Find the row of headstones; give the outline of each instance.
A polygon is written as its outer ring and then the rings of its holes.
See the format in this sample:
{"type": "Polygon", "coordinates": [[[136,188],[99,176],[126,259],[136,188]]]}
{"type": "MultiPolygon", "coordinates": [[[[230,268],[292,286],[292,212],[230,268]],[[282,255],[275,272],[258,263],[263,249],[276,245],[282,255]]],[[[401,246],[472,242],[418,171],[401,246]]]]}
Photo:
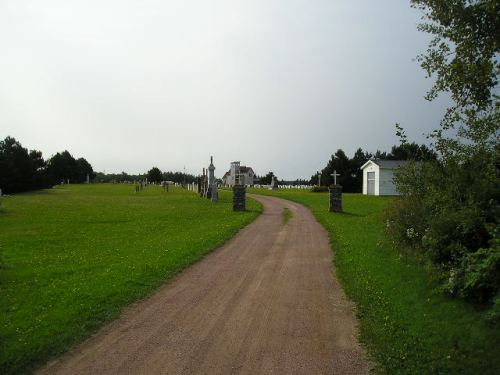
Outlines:
{"type": "MultiPolygon", "coordinates": [[[[121,183],[130,184],[134,183],[135,193],[137,193],[143,190],[149,185],[156,185],[156,183],[151,183],[147,181],[147,178],[146,180],[136,181],[132,182],[128,181],[119,182],[121,183]]],[[[169,185],[173,185],[177,187],[182,185],[179,183],[174,183],[167,181],[163,181],[159,183],[165,193],[169,191],[169,185]]]]}

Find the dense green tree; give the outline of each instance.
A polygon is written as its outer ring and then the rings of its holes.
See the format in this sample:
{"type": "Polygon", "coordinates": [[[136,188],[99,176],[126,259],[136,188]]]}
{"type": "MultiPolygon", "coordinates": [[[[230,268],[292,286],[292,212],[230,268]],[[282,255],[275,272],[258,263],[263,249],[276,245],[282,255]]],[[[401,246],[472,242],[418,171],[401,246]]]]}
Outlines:
{"type": "Polygon", "coordinates": [[[82,183],[82,182],[86,182],[87,178],[88,175],[90,180],[95,178],[95,174],[91,165],[85,158],[80,158],[76,160],[77,170],[77,182],[82,183]]]}
{"type": "MultiPolygon", "coordinates": [[[[332,155],[326,166],[321,171],[321,186],[327,186],[333,184],[334,180],[332,175],[334,171],[341,175],[337,177],[337,184],[342,185],[344,192],[361,192],[362,186],[362,172],[360,168],[366,161],[370,159],[372,155],[367,152],[365,152],[359,147],[354,154],[353,158],[349,159],[343,150],[339,149],[334,155],[332,155]]],[[[309,183],[317,186],[319,177],[317,173],[311,177],[309,183]]]]}
{"type": "Polygon", "coordinates": [[[272,183],[272,179],[274,175],[275,176],[274,172],[270,171],[265,176],[259,177],[259,183],[262,185],[269,185],[272,183]]]}
{"type": "Polygon", "coordinates": [[[384,159],[393,160],[408,160],[421,161],[436,160],[437,156],[436,152],[431,149],[424,144],[420,145],[414,142],[410,143],[405,142],[399,145],[396,145],[391,148],[391,152],[384,157],[384,159]]]}
{"type": "Polygon", "coordinates": [[[2,141],[0,141],[0,189],[5,193],[12,193],[38,189],[42,188],[47,186],[44,169],[45,165],[41,152],[33,150],[29,151],[25,148],[13,137],[7,137],[2,141]]]}
{"type": "Polygon", "coordinates": [[[327,165],[321,172],[321,185],[327,186],[333,184],[334,180],[331,175],[336,171],[336,172],[341,175],[337,177],[337,184],[343,185],[343,191],[348,192],[352,190],[353,179],[351,175],[352,173],[350,160],[342,149],[338,149],[334,155],[332,155],[327,165]]]}
{"type": "MultiPolygon", "coordinates": [[[[492,306],[491,316],[500,319],[500,189],[500,148],[499,143],[500,123],[498,87],[500,42],[500,2],[496,0],[412,0],[412,5],[423,10],[426,23],[420,24],[419,29],[433,35],[428,51],[419,57],[420,64],[435,81],[426,98],[433,101],[441,92],[449,93],[454,103],[447,111],[439,127],[431,135],[440,158],[420,165],[412,164],[397,174],[397,185],[403,197],[393,206],[389,215],[391,232],[396,239],[427,255],[449,275],[444,289],[454,295],[468,298],[492,306]]],[[[398,131],[402,138],[402,146],[406,145],[406,139],[398,127],[398,131]]]]}
{"type": "Polygon", "coordinates": [[[51,181],[55,184],[62,182],[67,182],[68,180],[72,183],[76,183],[78,178],[78,165],[76,159],[66,150],[62,152],[57,153],[49,159],[47,167],[47,171],[51,181]]]}
{"type": "Polygon", "coordinates": [[[160,183],[162,180],[162,173],[160,169],[156,167],[154,167],[148,171],[147,174],[147,178],[149,182],[160,183]]]}
{"type": "Polygon", "coordinates": [[[41,170],[45,168],[46,167],[46,163],[44,159],[43,158],[42,152],[37,150],[30,150],[29,155],[29,156],[33,162],[37,169],[37,170],[41,170]]]}
{"type": "Polygon", "coordinates": [[[353,157],[350,161],[350,165],[352,180],[352,188],[351,192],[356,193],[362,193],[363,176],[363,172],[361,170],[361,166],[367,162],[373,156],[368,152],[364,151],[360,148],[358,148],[355,153],[353,157]]]}
{"type": "Polygon", "coordinates": [[[164,181],[170,181],[178,183],[185,183],[183,182],[189,183],[196,182],[197,178],[197,177],[191,174],[187,174],[182,172],[163,172],[162,176],[164,181]]]}
{"type": "Polygon", "coordinates": [[[419,56],[421,65],[428,75],[435,78],[435,83],[427,94],[427,99],[433,100],[442,92],[449,93],[454,103],[448,110],[441,123],[441,127],[434,132],[433,137],[436,141],[436,147],[445,157],[457,154],[468,153],[479,148],[493,149],[498,143],[500,121],[498,95],[498,79],[500,67],[499,55],[500,51],[500,2],[496,0],[412,0],[412,5],[423,11],[426,22],[419,25],[420,30],[431,34],[433,38],[426,53],[419,56]],[[457,135],[446,133],[451,128],[457,128],[457,135]]]}
{"type": "Polygon", "coordinates": [[[57,153],[48,160],[47,165],[47,175],[52,184],[56,184],[69,181],[71,183],[85,183],[88,174],[91,179],[95,178],[95,174],[92,167],[85,158],[76,159],[66,150],[62,152],[57,153]]]}

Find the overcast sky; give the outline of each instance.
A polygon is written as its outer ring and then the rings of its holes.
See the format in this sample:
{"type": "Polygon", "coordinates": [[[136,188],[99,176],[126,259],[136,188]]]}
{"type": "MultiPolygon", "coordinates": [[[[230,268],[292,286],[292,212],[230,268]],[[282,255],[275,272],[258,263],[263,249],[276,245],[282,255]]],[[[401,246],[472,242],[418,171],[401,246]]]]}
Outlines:
{"type": "Polygon", "coordinates": [[[422,14],[403,0],[281,0],[210,0],[136,0],[59,0],[0,0],[0,137],[13,136],[26,147],[40,149],[46,158],[67,148],[75,157],[85,157],[97,171],[139,173],[157,165],[161,170],[183,170],[198,174],[213,154],[217,177],[221,177],[231,161],[236,160],[253,167],[258,175],[273,170],[282,179],[310,177],[313,172],[324,166],[332,153],[341,147],[350,155],[359,147],[371,151],[388,149],[397,142],[394,124],[400,121],[412,141],[425,142],[424,134],[436,128],[447,101],[429,103],[422,98],[431,84],[414,58],[426,50],[429,36],[415,30],[422,14]]]}

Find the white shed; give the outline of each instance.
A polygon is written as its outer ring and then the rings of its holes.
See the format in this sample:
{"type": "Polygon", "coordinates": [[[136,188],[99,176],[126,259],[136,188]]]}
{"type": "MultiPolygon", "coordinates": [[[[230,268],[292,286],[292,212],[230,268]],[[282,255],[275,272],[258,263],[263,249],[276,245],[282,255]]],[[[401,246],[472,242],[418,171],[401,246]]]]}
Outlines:
{"type": "Polygon", "coordinates": [[[404,160],[369,160],[360,168],[363,172],[363,195],[370,195],[384,196],[391,195],[399,195],[393,180],[394,176],[394,171],[401,167],[405,166],[408,162],[404,160]]]}

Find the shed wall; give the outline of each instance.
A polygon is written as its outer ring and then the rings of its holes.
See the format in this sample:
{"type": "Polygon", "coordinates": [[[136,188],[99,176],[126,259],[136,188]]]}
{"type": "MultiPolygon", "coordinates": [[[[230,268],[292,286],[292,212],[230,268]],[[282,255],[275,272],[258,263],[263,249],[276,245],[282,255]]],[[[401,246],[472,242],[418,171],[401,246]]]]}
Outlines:
{"type": "Polygon", "coordinates": [[[399,195],[399,192],[398,192],[394,183],[394,169],[380,169],[379,188],[379,195],[399,195]]]}

